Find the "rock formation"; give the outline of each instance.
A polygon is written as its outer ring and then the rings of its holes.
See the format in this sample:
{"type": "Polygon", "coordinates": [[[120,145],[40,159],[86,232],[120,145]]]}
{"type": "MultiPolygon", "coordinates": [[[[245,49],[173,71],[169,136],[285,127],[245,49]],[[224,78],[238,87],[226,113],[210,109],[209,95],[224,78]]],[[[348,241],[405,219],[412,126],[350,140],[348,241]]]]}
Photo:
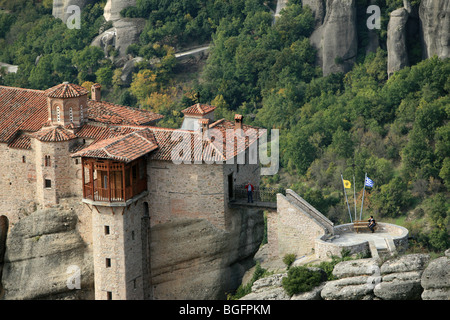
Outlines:
{"type": "Polygon", "coordinates": [[[319,27],[323,24],[326,11],[325,2],[325,0],[302,0],[302,6],[304,7],[308,6],[311,9],[315,19],[315,27],[319,27]]]}
{"type": "Polygon", "coordinates": [[[408,1],[404,1],[406,6],[395,10],[390,14],[390,18],[388,26],[387,39],[388,63],[388,76],[390,76],[394,73],[409,65],[409,61],[407,48],[406,41],[406,24],[408,20],[411,8],[408,1]]]}
{"type": "Polygon", "coordinates": [[[114,49],[118,52],[118,56],[114,59],[119,61],[118,65],[123,66],[126,61],[126,51],[129,45],[139,41],[139,37],[145,25],[145,19],[135,18],[124,18],[113,22],[113,27],[103,32],[92,41],[91,45],[99,47],[104,50],[106,56],[108,56],[109,47],[114,49]]]}
{"type": "Polygon", "coordinates": [[[338,279],[322,283],[309,292],[289,297],[282,287],[282,278],[287,276],[286,272],[272,275],[254,282],[251,293],[243,297],[242,300],[315,300],[319,299],[330,300],[434,300],[450,300],[450,249],[448,249],[443,257],[430,261],[430,256],[426,254],[410,254],[391,259],[381,264],[381,259],[364,259],[344,261],[337,264],[334,268],[332,273],[338,279]]]}
{"type": "Polygon", "coordinates": [[[450,300],[450,248],[445,252],[445,256],[441,257],[430,262],[428,266],[425,270],[422,275],[421,282],[421,286],[425,289],[420,297],[424,300],[450,300]]]}
{"type": "Polygon", "coordinates": [[[344,261],[336,265],[333,271],[333,275],[339,279],[337,280],[327,282],[320,294],[324,300],[371,300],[374,298],[373,289],[376,283],[380,280],[378,271],[379,267],[378,260],[372,259],[363,259],[359,260],[344,261]]]}
{"type": "Polygon", "coordinates": [[[73,13],[71,12],[67,13],[67,8],[72,5],[74,5],[78,6],[81,10],[88,4],[94,2],[91,0],[53,0],[53,3],[52,14],[55,18],[59,18],[60,19],[65,23],[70,15],[73,13]]]}
{"type": "Polygon", "coordinates": [[[422,30],[423,50],[423,58],[426,59],[436,55],[441,58],[445,58],[450,57],[450,1],[446,0],[422,0],[420,5],[419,12],[422,30]]]}
{"type": "Polygon", "coordinates": [[[130,6],[135,6],[136,4],[136,0],[108,0],[104,8],[104,16],[107,22],[108,21],[115,21],[121,19],[121,15],[120,14],[121,10],[130,6]]]}
{"type": "MultiPolygon", "coordinates": [[[[325,283],[325,281],[318,286],[314,287],[311,291],[302,293],[296,294],[291,297],[287,294],[282,285],[282,279],[287,276],[287,273],[283,273],[281,274],[277,274],[262,278],[254,282],[252,286],[251,293],[240,299],[243,300],[321,300],[320,293],[325,283]]],[[[310,267],[309,270],[320,273],[323,280],[327,279],[326,278],[326,274],[321,268],[310,267]]]]}
{"type": "MultiPolygon", "coordinates": [[[[356,10],[355,0],[326,0],[326,13],[322,25],[316,28],[310,38],[312,44],[318,51],[318,64],[322,67],[324,76],[338,72],[349,72],[356,60],[357,50],[356,10]]],[[[319,23],[322,12],[319,0],[315,1],[307,1],[310,6],[316,8],[316,23],[319,23]]]]}
{"type": "Polygon", "coordinates": [[[423,254],[410,254],[385,262],[381,267],[381,271],[382,281],[374,287],[374,294],[379,298],[386,300],[416,300],[420,299],[423,289],[421,285],[421,276],[430,258],[429,255],[423,254]]]}
{"type": "Polygon", "coordinates": [[[235,290],[239,285],[243,275],[252,264],[254,254],[258,251],[264,232],[264,223],[262,211],[255,209],[237,209],[233,214],[231,225],[234,227],[227,231],[216,228],[209,221],[202,219],[180,219],[157,225],[151,228],[151,244],[152,284],[155,288],[153,294],[158,299],[225,299],[225,293],[235,290]]]}
{"type": "Polygon", "coordinates": [[[88,251],[87,247],[76,229],[78,217],[72,210],[64,211],[57,209],[47,209],[35,212],[20,220],[11,228],[6,241],[6,250],[1,281],[5,291],[4,299],[10,300],[37,299],[94,299],[92,253],[88,251]],[[71,279],[78,270],[80,271],[80,285],[78,290],[75,278],[71,279]],[[68,282],[74,286],[69,288],[68,282]]]}

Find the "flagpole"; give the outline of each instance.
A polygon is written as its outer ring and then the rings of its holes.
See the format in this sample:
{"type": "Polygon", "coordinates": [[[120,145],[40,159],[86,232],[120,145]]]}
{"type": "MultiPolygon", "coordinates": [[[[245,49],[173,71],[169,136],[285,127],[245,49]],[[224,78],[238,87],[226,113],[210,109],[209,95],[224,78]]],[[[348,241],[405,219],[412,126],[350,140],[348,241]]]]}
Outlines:
{"type": "Polygon", "coordinates": [[[354,196],[355,212],[355,222],[357,218],[357,213],[356,198],[355,183],[355,177],[353,174],[354,189],[354,196]]]}
{"type": "Polygon", "coordinates": [[[343,176],[341,173],[341,178],[343,185],[345,197],[347,203],[348,209],[349,214],[351,222],[353,222],[352,219],[352,218],[349,205],[348,202],[347,193],[346,195],[345,185],[343,180],[343,176]]]}
{"type": "Polygon", "coordinates": [[[367,173],[365,173],[364,184],[363,194],[361,207],[360,214],[360,220],[362,220],[362,214],[364,199],[365,191],[365,187],[366,183],[367,173]]]}

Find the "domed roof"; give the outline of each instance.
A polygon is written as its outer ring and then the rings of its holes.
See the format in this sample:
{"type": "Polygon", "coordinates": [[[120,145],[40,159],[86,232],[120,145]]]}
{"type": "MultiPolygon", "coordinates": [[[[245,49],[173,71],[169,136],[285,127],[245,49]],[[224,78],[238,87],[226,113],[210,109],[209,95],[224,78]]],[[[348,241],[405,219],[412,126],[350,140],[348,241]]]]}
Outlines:
{"type": "Polygon", "coordinates": [[[88,94],[88,91],[84,88],[80,86],[75,84],[71,84],[67,82],[62,83],[46,90],[45,93],[47,97],[56,98],[70,98],[83,96],[88,94]]]}

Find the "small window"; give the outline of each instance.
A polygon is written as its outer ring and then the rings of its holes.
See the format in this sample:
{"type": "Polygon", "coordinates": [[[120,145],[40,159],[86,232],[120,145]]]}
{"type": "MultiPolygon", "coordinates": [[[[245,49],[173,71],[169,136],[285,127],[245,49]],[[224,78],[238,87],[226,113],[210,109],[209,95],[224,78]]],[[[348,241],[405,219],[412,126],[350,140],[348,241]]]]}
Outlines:
{"type": "Polygon", "coordinates": [[[71,106],[69,109],[69,114],[70,122],[73,122],[73,111],[71,106]]]}
{"type": "Polygon", "coordinates": [[[83,121],[83,107],[84,106],[80,105],[80,120],[83,121]]]}
{"type": "Polygon", "coordinates": [[[135,240],[135,232],[133,231],[132,230],[131,235],[132,240],[135,240]]]}
{"type": "Polygon", "coordinates": [[[75,163],[76,165],[79,164],[79,160],[77,159],[75,159],[75,163]]]}
{"type": "Polygon", "coordinates": [[[26,156],[22,156],[22,163],[26,163],[26,156]]]}
{"type": "Polygon", "coordinates": [[[112,292],[111,291],[107,291],[106,294],[106,299],[108,300],[112,300],[112,292]]]}
{"type": "Polygon", "coordinates": [[[57,122],[60,122],[61,119],[60,114],[60,108],[58,105],[56,108],[57,118],[57,122]]]}
{"type": "Polygon", "coordinates": [[[50,167],[51,165],[51,159],[49,155],[46,155],[44,158],[44,166],[46,167],[50,167]]]}
{"type": "Polygon", "coordinates": [[[109,235],[110,233],[110,226],[106,225],[105,224],[104,229],[105,235],[109,235]]]}
{"type": "Polygon", "coordinates": [[[106,258],[106,268],[110,268],[111,266],[111,259],[110,258],[106,258]]]}
{"type": "Polygon", "coordinates": [[[51,180],[49,179],[45,179],[45,188],[51,188],[51,180]]]}

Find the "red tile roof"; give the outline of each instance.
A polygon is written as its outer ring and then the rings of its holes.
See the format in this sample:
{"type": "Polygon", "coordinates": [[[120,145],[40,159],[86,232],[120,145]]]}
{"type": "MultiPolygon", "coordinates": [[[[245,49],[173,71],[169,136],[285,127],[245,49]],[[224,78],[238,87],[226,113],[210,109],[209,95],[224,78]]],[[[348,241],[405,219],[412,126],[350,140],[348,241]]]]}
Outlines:
{"type": "Polygon", "coordinates": [[[31,136],[43,142],[58,142],[71,140],[77,138],[77,135],[76,135],[71,131],[67,129],[60,126],[56,126],[58,127],[45,127],[40,130],[31,136]]]}
{"type": "Polygon", "coordinates": [[[164,116],[151,112],[152,111],[138,109],[126,106],[119,105],[103,101],[88,100],[88,108],[87,115],[88,119],[97,122],[121,125],[148,125],[153,124],[160,119],[164,116]]]}
{"type": "Polygon", "coordinates": [[[221,151],[224,156],[224,159],[228,159],[232,158],[236,156],[243,151],[247,149],[253,144],[257,142],[258,140],[267,130],[260,128],[243,124],[242,125],[242,130],[240,133],[239,130],[233,131],[235,128],[234,122],[222,119],[210,124],[209,128],[219,130],[223,139],[221,140],[215,139],[211,142],[217,149],[221,151]],[[233,138],[226,135],[232,132],[236,135],[236,137],[232,146],[233,147],[232,151],[227,149],[231,143],[227,139],[233,138]]]}
{"type": "MultiPolygon", "coordinates": [[[[209,134],[203,135],[198,131],[180,130],[148,126],[163,117],[152,112],[100,101],[88,100],[87,116],[90,121],[77,129],[69,126],[63,127],[46,127],[48,118],[46,94],[53,94],[60,97],[64,97],[84,93],[75,86],[62,84],[45,91],[5,87],[0,87],[0,142],[5,142],[11,147],[27,149],[31,148],[30,135],[42,141],[65,141],[77,138],[86,138],[95,140],[90,146],[80,145],[74,146],[71,152],[76,152],[73,156],[105,158],[128,162],[149,153],[149,159],[171,161],[178,160],[191,162],[195,161],[220,162],[232,158],[255,143],[265,131],[257,128],[242,124],[242,132],[245,138],[236,138],[232,146],[232,150],[227,150],[227,135],[230,129],[235,129],[235,123],[223,119],[209,124],[209,134]],[[36,132],[32,135],[23,134],[23,132],[36,132]],[[221,133],[214,137],[213,132],[221,133]]],[[[184,110],[185,114],[203,115],[213,111],[215,107],[198,104],[184,110]]]]}
{"type": "Polygon", "coordinates": [[[47,101],[46,97],[43,93],[43,91],[0,86],[0,142],[7,143],[20,131],[28,131],[33,132],[39,130],[46,122],[48,118],[47,101]]]}
{"type": "MultiPolygon", "coordinates": [[[[72,84],[61,84],[44,91],[10,87],[0,86],[0,143],[10,143],[12,139],[18,140],[16,136],[20,131],[27,132],[35,132],[40,130],[43,126],[48,125],[47,95],[58,97],[70,97],[88,93],[85,89],[79,86],[72,84]]],[[[101,101],[88,100],[88,105],[87,116],[89,120],[105,124],[132,125],[153,124],[164,116],[148,111],[142,110],[101,101]]],[[[19,147],[24,144],[16,144],[13,145],[19,147]]],[[[29,148],[29,144],[25,144],[26,147],[29,148]]],[[[22,142],[26,141],[25,137],[22,142]]]]}
{"type": "Polygon", "coordinates": [[[46,90],[45,92],[46,96],[54,98],[70,98],[82,96],[88,94],[88,92],[85,88],[75,84],[71,84],[66,82],[63,83],[55,86],[46,90]]]}
{"type": "Polygon", "coordinates": [[[138,130],[142,130],[142,127],[115,126],[109,126],[89,124],[84,124],[76,133],[76,135],[81,138],[87,138],[94,139],[94,142],[97,141],[111,138],[124,135],[138,130]]]}
{"type": "Polygon", "coordinates": [[[181,111],[183,114],[196,115],[200,115],[202,116],[211,112],[215,110],[216,107],[208,105],[198,103],[181,111]]]}
{"type": "Polygon", "coordinates": [[[26,134],[24,134],[18,133],[15,138],[11,140],[11,141],[8,145],[9,148],[13,148],[29,150],[31,149],[31,138],[26,134]]]}
{"type": "Polygon", "coordinates": [[[72,157],[84,157],[108,159],[125,162],[130,162],[143,156],[158,148],[156,141],[152,133],[149,129],[144,129],[124,135],[107,139],[96,142],[72,155],[72,157]]]}

